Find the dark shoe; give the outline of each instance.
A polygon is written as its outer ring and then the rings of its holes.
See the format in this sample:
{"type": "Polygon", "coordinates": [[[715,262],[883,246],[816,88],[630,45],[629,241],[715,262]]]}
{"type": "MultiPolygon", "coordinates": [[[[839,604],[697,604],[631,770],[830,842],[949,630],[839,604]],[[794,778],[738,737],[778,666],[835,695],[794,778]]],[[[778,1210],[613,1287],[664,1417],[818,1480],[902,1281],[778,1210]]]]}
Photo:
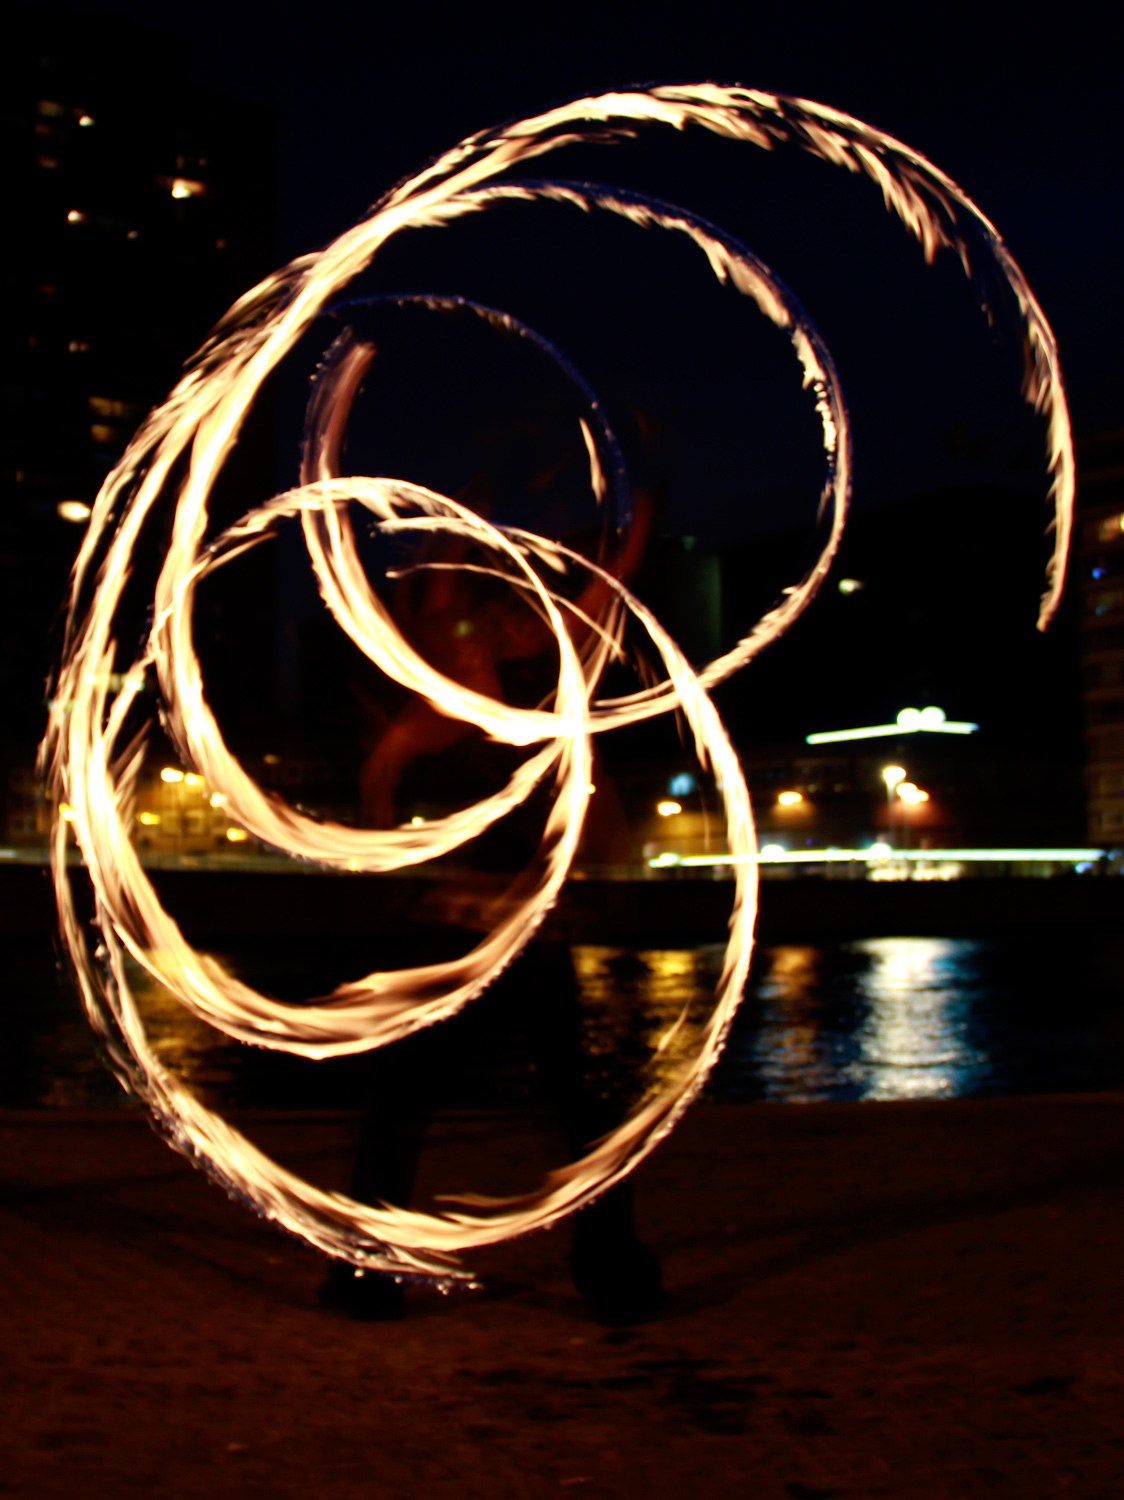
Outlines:
{"type": "Polygon", "coordinates": [[[572,1277],[575,1287],[587,1302],[598,1321],[610,1327],[621,1327],[649,1320],[659,1312],[663,1299],[661,1264],[653,1251],[636,1238],[601,1240],[594,1236],[576,1234],[572,1258],[572,1277]]]}
{"type": "Polygon", "coordinates": [[[318,1299],[323,1306],[357,1321],[393,1321],[403,1318],[406,1310],[403,1285],[389,1276],[375,1272],[361,1272],[347,1262],[335,1261],[331,1265],[327,1276],[318,1291],[318,1299]]]}

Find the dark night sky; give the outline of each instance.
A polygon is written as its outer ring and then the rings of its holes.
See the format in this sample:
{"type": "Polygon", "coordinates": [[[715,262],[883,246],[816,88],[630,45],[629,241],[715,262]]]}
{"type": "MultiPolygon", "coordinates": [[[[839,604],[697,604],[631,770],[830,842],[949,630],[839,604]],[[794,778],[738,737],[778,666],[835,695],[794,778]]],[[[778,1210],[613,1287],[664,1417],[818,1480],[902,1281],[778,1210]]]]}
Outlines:
{"type": "MultiPolygon", "coordinates": [[[[925,152],[964,186],[998,226],[1029,278],[1057,332],[1078,432],[1121,425],[1119,246],[1121,225],[1118,47],[1087,0],[1060,7],[1051,31],[1023,5],[881,7],[628,4],[464,7],[454,15],[424,5],[278,4],[192,0],[192,4],[90,3],[80,7],[189,35],[194,80],[276,108],[280,135],[280,256],[287,258],[343,231],[387,186],[472,129],[572,96],[644,80],[716,78],[824,100],[882,127],[925,152]]],[[[989,344],[969,289],[950,266],[927,272],[916,249],[884,218],[876,191],[824,168],[787,159],[783,172],[747,147],[737,159],[707,160],[668,184],[668,195],[713,215],[776,267],[819,323],[835,353],[855,418],[857,501],[876,501],[949,484],[993,480],[1033,490],[1042,483],[1018,415],[1015,355],[989,344]],[[930,408],[923,419],[910,406],[915,396],[930,408]],[[903,379],[909,360],[922,376],[903,379]]],[[[752,434],[730,437],[742,391],[723,357],[676,384],[682,426],[698,415],[701,435],[684,449],[689,463],[706,454],[700,485],[722,512],[740,503],[748,457],[763,525],[788,520],[784,452],[753,451],[752,434]]],[[[607,182],[630,180],[620,146],[593,167],[607,182]]],[[[561,152],[546,170],[571,175],[561,152]]]]}

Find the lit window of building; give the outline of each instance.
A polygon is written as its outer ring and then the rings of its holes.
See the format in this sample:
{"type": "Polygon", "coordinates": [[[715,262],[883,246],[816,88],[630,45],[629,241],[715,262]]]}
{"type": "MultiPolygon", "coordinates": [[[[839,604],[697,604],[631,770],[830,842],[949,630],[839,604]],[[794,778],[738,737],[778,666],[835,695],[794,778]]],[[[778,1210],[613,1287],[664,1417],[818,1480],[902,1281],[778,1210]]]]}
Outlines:
{"type": "Polygon", "coordinates": [[[134,412],[133,405],[121,399],[98,396],[89,396],[88,401],[89,409],[94,415],[110,418],[123,418],[132,416],[134,412]]]}

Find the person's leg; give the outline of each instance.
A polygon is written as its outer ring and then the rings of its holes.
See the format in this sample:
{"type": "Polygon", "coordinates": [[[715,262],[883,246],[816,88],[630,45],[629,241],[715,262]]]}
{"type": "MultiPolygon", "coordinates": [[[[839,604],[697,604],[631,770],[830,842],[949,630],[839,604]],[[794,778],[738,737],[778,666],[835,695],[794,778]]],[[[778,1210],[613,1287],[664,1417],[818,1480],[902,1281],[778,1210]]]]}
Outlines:
{"type": "MultiPolygon", "coordinates": [[[[623,1099],[600,1097],[585,1077],[578,985],[568,944],[542,941],[533,943],[510,972],[513,979],[521,979],[523,999],[528,1006],[535,1063],[546,1095],[557,1108],[569,1149],[578,1158],[619,1122],[625,1107],[623,1099]]],[[[631,1178],[625,1178],[575,1215],[571,1264],[574,1284],[600,1321],[614,1325],[630,1324],[654,1316],[662,1303],[662,1277],[658,1257],[637,1237],[634,1221],[634,1199],[631,1178]]]]}
{"type": "MultiPolygon", "coordinates": [[[[438,1031],[428,1029],[389,1048],[369,1055],[366,1105],[349,1187],[349,1195],[361,1203],[407,1207],[413,1195],[424,1136],[438,1102],[445,1065],[445,1049],[438,1031]]],[[[344,1260],[333,1261],[319,1293],[321,1303],[358,1320],[389,1320],[402,1317],[405,1311],[404,1286],[387,1274],[361,1272],[344,1260]]]]}

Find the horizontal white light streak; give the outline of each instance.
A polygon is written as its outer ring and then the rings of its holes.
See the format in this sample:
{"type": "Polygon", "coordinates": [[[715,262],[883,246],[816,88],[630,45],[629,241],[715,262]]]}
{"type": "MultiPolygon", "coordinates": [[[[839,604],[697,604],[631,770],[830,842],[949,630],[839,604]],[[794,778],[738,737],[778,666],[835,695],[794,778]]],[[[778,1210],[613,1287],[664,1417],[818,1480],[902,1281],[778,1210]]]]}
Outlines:
{"type": "Polygon", "coordinates": [[[733,866],[747,862],[762,864],[815,864],[861,862],[875,864],[895,860],[918,862],[1044,862],[1073,863],[1092,862],[1104,857],[1106,850],[1100,849],[1054,848],[993,849],[940,849],[920,850],[866,849],[862,850],[831,848],[827,849],[776,852],[762,850],[750,855],[731,854],[680,856],[669,851],[648,860],[650,868],[733,866]]]}
{"type": "Polygon", "coordinates": [[[886,724],[829,732],[809,734],[805,738],[806,744],[820,744],[887,737],[918,733],[942,733],[962,735],[970,734],[978,730],[979,724],[963,721],[945,721],[938,723],[920,723],[904,725],[900,723],[886,724]]]}

